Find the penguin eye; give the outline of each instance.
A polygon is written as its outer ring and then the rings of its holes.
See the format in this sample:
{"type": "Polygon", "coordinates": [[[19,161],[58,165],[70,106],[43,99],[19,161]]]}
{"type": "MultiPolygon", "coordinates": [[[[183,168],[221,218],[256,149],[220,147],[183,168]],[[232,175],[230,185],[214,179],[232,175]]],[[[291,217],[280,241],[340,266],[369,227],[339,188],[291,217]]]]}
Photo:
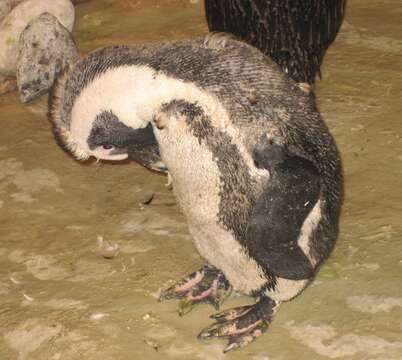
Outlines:
{"type": "Polygon", "coordinates": [[[109,150],[113,148],[113,145],[109,144],[102,144],[102,148],[106,150],[109,150]]]}

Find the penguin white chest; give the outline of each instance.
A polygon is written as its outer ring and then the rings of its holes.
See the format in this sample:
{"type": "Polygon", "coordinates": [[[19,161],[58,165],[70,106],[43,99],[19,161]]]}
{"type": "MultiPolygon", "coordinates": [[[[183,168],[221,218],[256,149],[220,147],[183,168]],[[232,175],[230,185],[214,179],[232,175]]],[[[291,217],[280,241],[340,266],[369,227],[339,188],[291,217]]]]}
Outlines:
{"type": "Polygon", "coordinates": [[[222,176],[213,153],[204,142],[191,134],[184,119],[170,118],[168,124],[162,129],[155,129],[155,133],[160,149],[162,159],[167,167],[172,178],[173,188],[179,204],[188,221],[189,230],[194,240],[195,245],[201,256],[211,264],[220,269],[225,275],[236,290],[248,294],[257,288],[263,286],[266,281],[262,270],[254,260],[249,257],[231,232],[226,229],[219,221],[219,215],[221,202],[222,176]]]}
{"type": "Polygon", "coordinates": [[[162,160],[167,167],[172,178],[174,192],[181,208],[187,218],[190,228],[194,227],[207,229],[209,226],[217,224],[217,215],[219,211],[220,198],[219,194],[221,181],[220,176],[221,176],[216,162],[213,158],[213,154],[203,142],[190,134],[184,119],[171,118],[168,125],[161,130],[155,130],[155,135],[159,145],[162,160]]]}

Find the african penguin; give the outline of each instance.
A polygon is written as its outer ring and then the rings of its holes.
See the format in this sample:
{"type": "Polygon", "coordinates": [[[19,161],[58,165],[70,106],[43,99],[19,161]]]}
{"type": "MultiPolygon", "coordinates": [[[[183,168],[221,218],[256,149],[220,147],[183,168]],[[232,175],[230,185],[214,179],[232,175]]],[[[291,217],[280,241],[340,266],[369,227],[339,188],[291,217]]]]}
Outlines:
{"type": "Polygon", "coordinates": [[[217,322],[201,332],[199,338],[225,337],[230,340],[225,352],[247,345],[266,330],[281,302],[290,300],[299,294],[313,278],[319,267],[331,252],[337,236],[342,187],[340,159],[334,141],[316,109],[314,97],[307,86],[295,82],[284,74],[277,65],[255,48],[230,38],[223,41],[214,35],[207,38],[148,45],[112,46],[95,51],[78,62],[59,77],[51,98],[51,118],[55,136],[60,144],[78,159],[95,158],[109,160],[131,158],[149,168],[168,172],[179,204],[186,217],[195,246],[207,264],[164,292],[162,298],[181,298],[179,312],[183,314],[196,303],[207,300],[217,308],[232,288],[241,293],[255,296],[256,304],[224,311],[213,316],[217,322]]]}
{"type": "Polygon", "coordinates": [[[314,85],[316,74],[321,75],[320,68],[327,49],[335,39],[341,26],[345,14],[346,0],[254,0],[205,0],[205,12],[209,31],[230,33],[261,50],[280,66],[282,70],[297,82],[306,82],[314,85]]]}

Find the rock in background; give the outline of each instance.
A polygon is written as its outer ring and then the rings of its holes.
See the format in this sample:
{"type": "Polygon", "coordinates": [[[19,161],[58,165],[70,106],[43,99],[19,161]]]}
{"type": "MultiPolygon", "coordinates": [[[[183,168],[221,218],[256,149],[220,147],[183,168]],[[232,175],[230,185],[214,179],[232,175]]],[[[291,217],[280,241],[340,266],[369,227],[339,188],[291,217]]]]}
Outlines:
{"type": "Polygon", "coordinates": [[[20,3],[25,0],[0,0],[0,23],[1,23],[4,17],[16,6],[20,4],[20,3]]]}
{"type": "MultiPolygon", "coordinates": [[[[10,76],[14,76],[16,72],[16,59],[18,55],[18,44],[20,35],[30,21],[45,12],[49,13],[56,17],[60,23],[70,31],[72,30],[74,22],[74,7],[70,0],[25,0],[11,10],[3,19],[0,24],[0,74],[10,76]]],[[[9,5],[16,1],[8,1],[4,11],[7,11],[9,5]]]]}
{"type": "Polygon", "coordinates": [[[17,89],[17,83],[15,78],[13,77],[7,77],[0,75],[0,95],[2,95],[15,90],[17,89]]]}
{"type": "Polygon", "coordinates": [[[46,93],[52,85],[57,74],[70,63],[75,62],[79,56],[70,32],[52,14],[44,13],[30,22],[21,34],[19,42],[19,54],[17,64],[17,81],[21,99],[23,103],[30,101],[46,93]]]}
{"type": "MultiPolygon", "coordinates": [[[[2,95],[15,90],[17,89],[17,86],[16,79],[13,77],[4,76],[0,74],[0,95],[2,95]]],[[[13,8],[25,0],[0,0],[0,25],[1,23],[4,18],[13,8]]]]}

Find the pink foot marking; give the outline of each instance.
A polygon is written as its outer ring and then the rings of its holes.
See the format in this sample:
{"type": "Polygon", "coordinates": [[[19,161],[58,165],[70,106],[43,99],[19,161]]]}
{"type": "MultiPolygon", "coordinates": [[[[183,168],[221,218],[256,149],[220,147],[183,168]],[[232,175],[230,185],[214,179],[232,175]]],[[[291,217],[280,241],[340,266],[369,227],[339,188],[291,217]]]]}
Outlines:
{"type": "Polygon", "coordinates": [[[206,328],[197,336],[201,339],[226,338],[230,341],[224,351],[225,353],[246,346],[252,342],[266,331],[279,304],[268,298],[261,298],[256,304],[247,306],[239,307],[227,310],[212,316],[217,322],[206,328]]]}
{"type": "Polygon", "coordinates": [[[222,273],[215,268],[208,266],[204,266],[204,267],[178,282],[178,283],[163,291],[160,296],[159,300],[178,298],[176,299],[181,299],[178,311],[181,316],[187,313],[192,309],[194,305],[203,302],[211,303],[217,310],[223,301],[230,293],[232,288],[222,273]]]}

